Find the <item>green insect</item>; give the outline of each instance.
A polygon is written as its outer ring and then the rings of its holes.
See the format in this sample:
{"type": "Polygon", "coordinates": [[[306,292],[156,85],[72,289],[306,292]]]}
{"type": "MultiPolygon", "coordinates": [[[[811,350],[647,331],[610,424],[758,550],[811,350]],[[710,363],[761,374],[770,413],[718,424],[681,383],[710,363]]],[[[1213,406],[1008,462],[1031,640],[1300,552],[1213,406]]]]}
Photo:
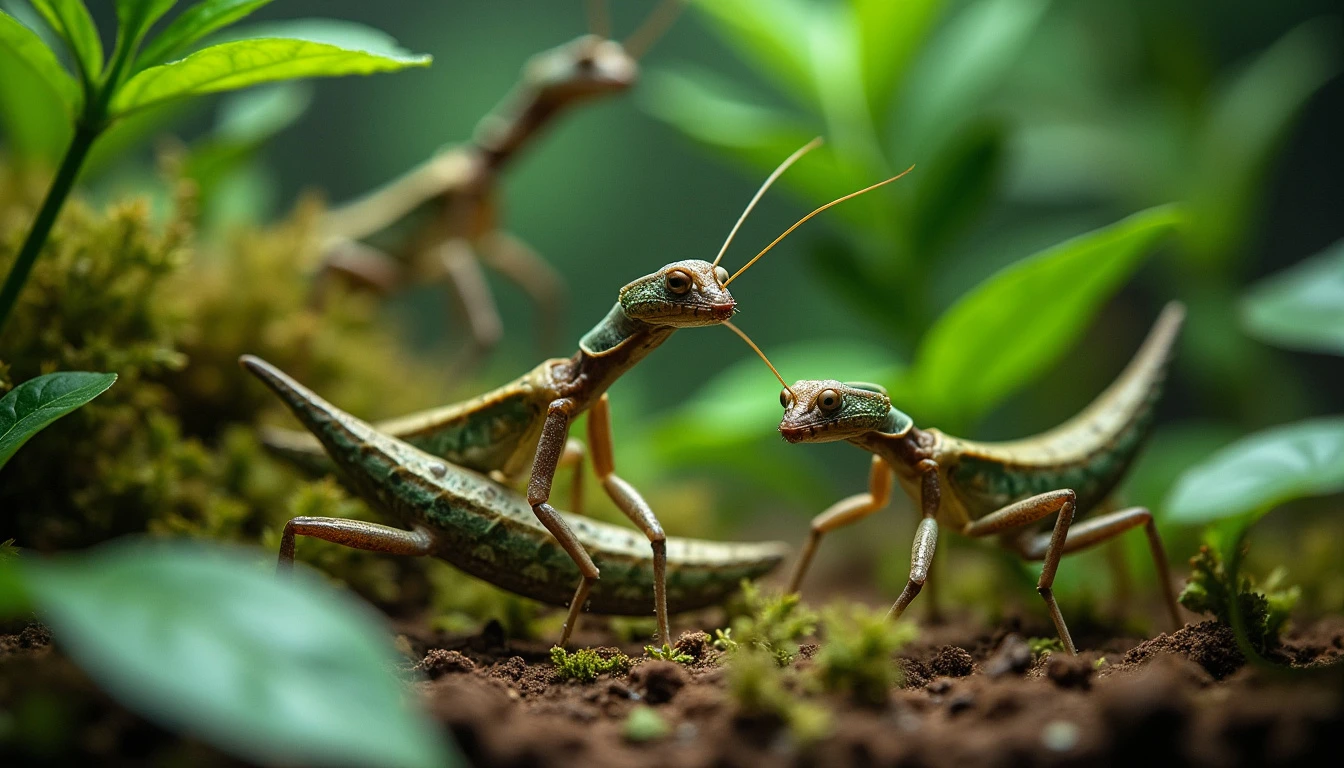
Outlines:
{"type": "MultiPolygon", "coordinates": [[[[766,179],[733,228],[714,262],[687,260],[672,263],[623,287],[608,315],[582,338],[574,357],[547,360],[518,379],[467,402],[450,405],[374,425],[378,431],[400,439],[450,463],[490,475],[506,485],[528,473],[527,498],[535,514],[575,561],[581,574],[561,641],[566,642],[599,572],[580,540],[549,503],[552,481],[559,466],[573,466],[575,474],[573,511],[581,512],[580,472],[585,449],[581,442],[567,438],[571,421],[588,411],[588,439],[594,470],[610,498],[647,537],[653,552],[654,605],[660,643],[670,643],[665,593],[666,536],[652,511],[636,489],[615,473],[607,388],[680,328],[728,324],[736,306],[727,286],[800,225],[830,207],[901,177],[893,177],[823,205],[798,221],[732,275],[718,264],[741,224],[763,194],[786,168],[821,142],[817,138],[792,154],[766,179]]],[[[302,465],[324,472],[331,466],[318,439],[304,432],[269,430],[263,438],[270,449],[302,465]]],[[[322,536],[318,527],[310,527],[304,534],[322,536]]]]}
{"type": "Polygon", "coordinates": [[[603,6],[594,4],[589,34],[532,57],[502,108],[481,120],[471,141],[444,150],[398,178],[358,200],[331,210],[323,219],[324,253],[313,287],[313,301],[320,304],[332,276],[384,295],[416,283],[443,282],[450,287],[464,312],[472,341],[455,370],[462,371],[496,346],[503,334],[503,325],[483,270],[483,265],[516,283],[537,306],[540,348],[554,350],[553,330],[560,328],[564,310],[564,283],[554,269],[522,240],[499,226],[498,188],[507,166],[558,118],[576,106],[627,91],[639,80],[639,57],[669,25],[680,7],[679,0],[667,0],[624,42],[609,39],[603,6]]]}
{"type": "MultiPolygon", "coordinates": [[[[593,612],[620,615],[644,614],[657,567],[643,538],[628,529],[558,512],[543,526],[524,497],[476,472],[451,464],[391,436],[333,406],[263,360],[245,355],[239,362],[271,388],[318,439],[341,470],[346,483],[365,500],[405,529],[348,519],[301,517],[291,520],[284,529],[279,560],[281,573],[292,568],[296,535],[314,536],[358,548],[403,555],[435,555],[475,576],[520,595],[563,607],[571,601],[573,584],[582,577],[580,567],[550,526],[559,524],[603,569],[603,576],[584,597],[593,612]]],[[[666,583],[667,609],[676,613],[722,602],[745,579],[760,578],[778,565],[789,549],[781,543],[721,543],[672,537],[665,540],[668,567],[666,583]]]]}
{"type": "Polygon", "coordinates": [[[864,518],[888,504],[892,474],[921,511],[907,585],[892,607],[891,616],[899,617],[928,579],[940,526],[973,538],[997,534],[1005,547],[1022,557],[1045,562],[1037,585],[1064,646],[1070,654],[1077,652],[1051,589],[1061,556],[1099,543],[1143,525],[1173,625],[1181,624],[1163,546],[1149,510],[1139,507],[1112,511],[1074,525],[1075,520],[1104,506],[1133,461],[1149,430],[1184,314],[1181,304],[1168,304],[1132,362],[1113,384],[1080,414],[1059,427],[1036,436],[1009,442],[975,442],[915,427],[911,418],[893,406],[884,388],[874,384],[805,379],[783,389],[780,399],[785,411],[778,430],[789,443],[847,441],[873,454],[868,492],[843,499],[816,517],[790,581],[790,591],[797,591],[823,535],[864,518]],[[1055,514],[1053,530],[1038,533],[1032,525],[1055,514]]]}

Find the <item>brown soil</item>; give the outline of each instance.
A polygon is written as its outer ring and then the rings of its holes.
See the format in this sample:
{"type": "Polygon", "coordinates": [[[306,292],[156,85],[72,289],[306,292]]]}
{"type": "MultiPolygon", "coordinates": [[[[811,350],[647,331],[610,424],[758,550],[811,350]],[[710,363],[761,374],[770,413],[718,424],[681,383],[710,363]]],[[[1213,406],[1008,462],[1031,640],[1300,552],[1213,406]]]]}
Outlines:
{"type": "MultiPolygon", "coordinates": [[[[726,671],[704,633],[686,634],[678,645],[696,660],[684,665],[644,659],[627,673],[584,684],[558,679],[544,642],[506,641],[495,625],[475,636],[454,638],[408,629],[399,642],[427,705],[474,765],[495,766],[953,766],[1162,765],[1227,766],[1344,764],[1344,679],[1339,668],[1307,670],[1339,661],[1344,654],[1344,617],[1311,622],[1288,636],[1275,661],[1298,668],[1288,673],[1247,666],[1227,629],[1208,621],[1148,640],[1080,636],[1080,646],[1091,649],[1074,658],[1055,653],[1034,658],[1022,637],[1046,634],[1010,624],[991,631],[953,623],[930,626],[898,658],[906,679],[881,708],[858,707],[841,698],[798,692],[831,713],[831,735],[811,744],[799,744],[776,717],[741,714],[726,687],[726,671]],[[638,743],[625,735],[632,711],[649,706],[666,726],[665,735],[638,743]]],[[[145,722],[102,695],[53,646],[45,629],[32,625],[0,638],[0,713],[43,705],[58,713],[62,739],[12,733],[16,721],[0,722],[0,763],[9,765],[59,757],[112,764],[231,764],[230,760],[145,722]]],[[[805,645],[794,664],[806,668],[817,647],[805,645]]],[[[582,642],[610,645],[610,638],[591,630],[582,642]]]]}

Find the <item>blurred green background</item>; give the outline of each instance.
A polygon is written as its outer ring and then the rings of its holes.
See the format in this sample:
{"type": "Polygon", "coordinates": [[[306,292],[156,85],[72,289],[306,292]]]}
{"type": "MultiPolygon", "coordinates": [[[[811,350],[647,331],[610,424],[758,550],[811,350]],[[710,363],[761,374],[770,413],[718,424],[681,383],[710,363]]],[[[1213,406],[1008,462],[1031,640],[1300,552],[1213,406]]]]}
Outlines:
{"type": "MultiPolygon", "coordinates": [[[[560,121],[512,170],[504,183],[505,221],[562,272],[572,291],[566,338],[574,340],[608,311],[620,286],[675,259],[711,257],[768,169],[813,134],[826,135],[828,148],[803,160],[750,218],[725,261],[734,269],[812,206],[916,164],[907,180],[818,217],[734,285],[742,327],[773,356],[786,378],[877,379],[898,386],[924,332],[949,305],[998,269],[1058,242],[1162,203],[1187,203],[1192,225],[1159,249],[1086,328],[1068,355],[985,415],[898,401],[919,423],[978,438],[1015,438],[1055,425],[1088,403],[1126,363],[1164,302],[1181,298],[1193,312],[1152,445],[1129,490],[1136,501],[1157,505],[1179,471],[1246,431],[1344,407],[1344,358],[1278,350],[1252,340],[1239,325],[1237,303],[1249,284],[1323,250],[1344,236],[1344,82],[1338,76],[1343,31],[1336,3],[1064,0],[871,1],[735,0],[694,4],[644,60],[644,80],[633,93],[579,109],[560,121]]],[[[527,58],[585,31],[580,2],[385,2],[286,0],[261,9],[256,20],[333,16],[385,29],[410,50],[433,54],[433,67],[391,76],[316,82],[306,111],[268,142],[233,193],[245,202],[218,222],[220,229],[284,215],[303,192],[318,190],[332,204],[355,197],[469,135],[477,121],[504,98],[527,58]]],[[[802,539],[809,516],[864,485],[869,459],[846,445],[785,447],[774,432],[777,384],[726,329],[682,332],[612,389],[618,466],[648,493],[673,534],[802,539]]],[[[828,540],[816,572],[819,585],[846,578],[878,594],[903,580],[913,522],[902,498],[894,509],[828,540]]],[[[425,287],[396,298],[383,316],[418,354],[447,366],[465,335],[441,288],[425,287]]],[[[493,387],[537,362],[530,307],[513,285],[494,280],[509,335],[483,375],[462,389],[493,387]]],[[[153,150],[141,144],[87,177],[95,198],[143,188],[153,168],[153,150]]],[[[176,116],[172,131],[189,142],[213,130],[215,103],[176,116]]],[[[615,1],[611,12],[618,35],[633,29],[655,3],[615,1]]],[[[1292,551],[1310,517],[1286,515],[1280,551],[1292,551]]],[[[984,560],[958,552],[950,561],[969,574],[984,560]]],[[[1179,561],[1190,553],[1188,536],[1170,554],[1179,561]]]]}

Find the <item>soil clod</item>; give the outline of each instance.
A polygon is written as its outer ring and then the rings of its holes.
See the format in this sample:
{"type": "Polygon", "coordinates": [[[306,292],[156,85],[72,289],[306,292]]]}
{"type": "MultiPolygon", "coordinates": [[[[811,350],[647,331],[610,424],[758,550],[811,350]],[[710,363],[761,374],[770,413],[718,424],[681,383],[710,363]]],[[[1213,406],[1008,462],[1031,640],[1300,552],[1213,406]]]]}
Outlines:
{"type": "Polygon", "coordinates": [[[997,678],[1011,673],[1019,675],[1025,674],[1032,664],[1032,655],[1029,645],[1021,635],[1012,632],[1004,637],[995,653],[985,664],[985,671],[991,678],[997,678]]]}
{"type": "Polygon", "coordinates": [[[670,701],[687,684],[687,674],[678,663],[667,661],[655,660],[638,665],[630,674],[631,681],[649,704],[661,704],[670,701]]]}

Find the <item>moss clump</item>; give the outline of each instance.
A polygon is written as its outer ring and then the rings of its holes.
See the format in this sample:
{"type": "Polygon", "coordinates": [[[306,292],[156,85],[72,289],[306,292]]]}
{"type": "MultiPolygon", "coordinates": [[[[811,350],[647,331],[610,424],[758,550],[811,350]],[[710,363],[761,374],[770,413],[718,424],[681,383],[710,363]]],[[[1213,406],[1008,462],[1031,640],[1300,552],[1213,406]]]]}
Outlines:
{"type": "Polygon", "coordinates": [[[856,703],[871,706],[880,706],[886,703],[890,689],[903,683],[901,671],[893,659],[893,653],[914,639],[915,629],[911,624],[890,621],[884,613],[873,611],[855,604],[846,608],[836,607],[827,611],[824,626],[827,640],[815,658],[815,677],[824,689],[831,692],[848,694],[856,703]]]}
{"type": "MultiPolygon", "coordinates": [[[[792,672],[781,668],[775,655],[759,647],[739,646],[738,651],[733,654],[728,664],[728,693],[736,703],[739,717],[774,720],[787,726],[792,737],[801,744],[808,744],[823,738],[830,732],[832,725],[830,717],[826,710],[808,702],[790,692],[786,684],[792,672]]],[[[792,680],[796,687],[798,683],[795,675],[792,680]]]]}
{"type": "Polygon", "coordinates": [[[551,658],[561,679],[572,679],[581,682],[593,682],[599,675],[607,673],[621,674],[628,673],[633,663],[630,658],[614,649],[581,649],[571,653],[556,645],[550,652],[551,658]]]}
{"type": "Polygon", "coordinates": [[[780,666],[791,664],[798,650],[798,640],[811,634],[816,630],[818,616],[802,604],[797,594],[766,595],[755,583],[744,580],[742,584],[740,614],[733,619],[731,628],[716,631],[715,645],[722,650],[733,652],[745,647],[763,650],[772,655],[780,666]]]}
{"type": "Polygon", "coordinates": [[[1247,639],[1258,652],[1263,653],[1279,644],[1279,638],[1301,593],[1298,586],[1285,586],[1286,569],[1276,567],[1259,587],[1252,576],[1242,573],[1236,585],[1219,556],[1211,547],[1202,546],[1198,554],[1190,559],[1192,571],[1190,579],[1179,597],[1179,602],[1192,611],[1213,615],[1219,622],[1231,626],[1232,605],[1235,600],[1245,625],[1247,639]]]}
{"type": "Polygon", "coordinates": [[[1038,658],[1042,656],[1063,650],[1063,645],[1061,640],[1057,637],[1035,637],[1027,639],[1027,644],[1031,652],[1033,658],[1038,658]]]}

